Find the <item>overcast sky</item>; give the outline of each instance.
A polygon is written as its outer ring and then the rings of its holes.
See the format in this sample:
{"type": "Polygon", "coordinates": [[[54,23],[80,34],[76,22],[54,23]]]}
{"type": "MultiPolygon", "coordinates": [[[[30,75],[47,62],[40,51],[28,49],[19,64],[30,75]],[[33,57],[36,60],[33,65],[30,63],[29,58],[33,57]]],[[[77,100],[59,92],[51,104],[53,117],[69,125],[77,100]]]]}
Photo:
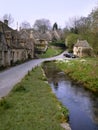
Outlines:
{"type": "Polygon", "coordinates": [[[18,25],[19,24],[25,21],[29,22],[32,26],[36,20],[44,18],[50,20],[51,24],[54,24],[52,23],[57,22],[60,27],[65,27],[66,23],[69,19],[70,18],[81,16],[88,16],[92,10],[93,9],[98,5],[98,0],[0,0],[0,17],[1,19],[4,14],[11,14],[14,19],[14,23],[13,26],[15,29],[18,21],[18,25]]]}

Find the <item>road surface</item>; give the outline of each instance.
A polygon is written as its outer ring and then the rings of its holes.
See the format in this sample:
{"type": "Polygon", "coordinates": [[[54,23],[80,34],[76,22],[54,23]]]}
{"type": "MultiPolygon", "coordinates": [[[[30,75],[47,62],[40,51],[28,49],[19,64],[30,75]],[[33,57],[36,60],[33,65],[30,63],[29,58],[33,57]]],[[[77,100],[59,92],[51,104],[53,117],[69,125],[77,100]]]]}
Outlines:
{"type": "Polygon", "coordinates": [[[11,67],[11,68],[2,72],[0,72],[0,98],[5,96],[8,95],[9,91],[10,92],[14,85],[21,81],[21,79],[29,72],[27,71],[33,70],[31,69],[38,65],[40,65],[43,61],[54,60],[62,58],[64,58],[63,53],[61,55],[50,58],[40,59],[34,59],[25,63],[24,63],[20,65],[14,66],[16,67],[11,67]]]}

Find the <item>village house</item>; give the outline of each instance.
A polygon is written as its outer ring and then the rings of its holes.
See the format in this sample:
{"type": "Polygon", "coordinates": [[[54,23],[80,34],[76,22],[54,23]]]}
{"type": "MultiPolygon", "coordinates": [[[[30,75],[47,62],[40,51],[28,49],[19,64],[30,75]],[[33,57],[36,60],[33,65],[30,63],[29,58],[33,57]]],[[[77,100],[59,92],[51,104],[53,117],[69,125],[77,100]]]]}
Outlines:
{"type": "Polygon", "coordinates": [[[29,33],[27,38],[25,37],[27,36],[23,37],[24,34],[19,32],[16,30],[14,30],[8,26],[8,21],[6,20],[5,19],[4,23],[0,21],[0,67],[3,66],[9,66],[19,61],[24,61],[28,59],[29,58],[33,58],[34,52],[34,47],[32,37],[31,39],[29,33]]]}
{"type": "MultiPolygon", "coordinates": [[[[33,43],[34,47],[34,55],[36,56],[37,53],[41,53],[46,52],[46,51],[48,48],[49,43],[55,40],[56,41],[61,39],[62,35],[62,31],[60,29],[56,30],[57,29],[52,30],[48,30],[44,32],[44,33],[37,30],[31,29],[21,29],[23,30],[20,29],[19,33],[21,37],[21,39],[29,39],[29,34],[31,38],[34,44],[33,43]]],[[[20,44],[23,45],[23,43],[20,44]]]]}
{"type": "Polygon", "coordinates": [[[14,30],[8,26],[8,20],[4,20],[4,23],[0,21],[0,67],[3,66],[9,66],[21,61],[22,62],[28,60],[26,59],[34,58],[35,55],[36,57],[36,53],[42,53],[47,51],[48,47],[49,42],[56,40],[60,40],[62,34],[60,30],[55,30],[57,29],[51,30],[49,30],[44,33],[42,33],[36,30],[32,29],[26,29],[14,30]]]}
{"type": "Polygon", "coordinates": [[[34,58],[34,42],[35,42],[33,38],[32,31],[30,32],[28,32],[24,29],[19,31],[19,36],[20,40],[19,41],[20,44],[24,49],[25,54],[24,52],[24,58],[28,59],[29,58],[34,58]]]}
{"type": "Polygon", "coordinates": [[[48,47],[48,43],[49,39],[47,33],[42,33],[38,31],[31,29],[30,30],[26,30],[30,35],[31,36],[34,43],[34,54],[39,53],[45,52],[46,51],[48,47]]]}
{"type": "Polygon", "coordinates": [[[74,45],[73,50],[73,54],[79,57],[83,57],[92,56],[93,52],[93,50],[90,46],[86,40],[77,40],[77,43],[74,45]]]}
{"type": "Polygon", "coordinates": [[[37,31],[35,32],[34,30],[33,34],[36,42],[35,43],[35,53],[41,53],[46,52],[47,48],[48,50],[48,45],[49,41],[47,33],[40,33],[37,31]]]}
{"type": "Polygon", "coordinates": [[[35,38],[35,42],[34,47],[35,45],[35,51],[38,52],[45,52],[48,48],[49,43],[55,41],[62,39],[61,38],[61,36],[62,34],[60,30],[49,30],[44,33],[40,33],[40,32],[34,30],[33,33],[33,37],[35,38]]]}

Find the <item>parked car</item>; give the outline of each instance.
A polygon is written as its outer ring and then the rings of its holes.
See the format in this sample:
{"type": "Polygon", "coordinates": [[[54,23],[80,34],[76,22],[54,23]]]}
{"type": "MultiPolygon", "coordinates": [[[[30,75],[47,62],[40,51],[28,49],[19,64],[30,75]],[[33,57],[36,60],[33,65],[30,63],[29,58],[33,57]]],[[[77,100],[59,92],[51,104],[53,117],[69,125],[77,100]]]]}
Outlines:
{"type": "Polygon", "coordinates": [[[63,55],[68,58],[77,58],[77,56],[72,53],[64,53],[63,55]]]}

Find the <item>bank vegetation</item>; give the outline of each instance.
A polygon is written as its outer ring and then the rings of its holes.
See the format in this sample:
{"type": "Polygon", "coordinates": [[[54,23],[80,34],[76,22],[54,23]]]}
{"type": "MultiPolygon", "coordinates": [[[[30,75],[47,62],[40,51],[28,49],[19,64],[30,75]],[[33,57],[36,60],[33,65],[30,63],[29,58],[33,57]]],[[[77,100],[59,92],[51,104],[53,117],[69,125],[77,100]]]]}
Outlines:
{"type": "Polygon", "coordinates": [[[68,110],[64,107],[62,105],[57,99],[53,93],[51,89],[51,88],[47,82],[47,80],[43,72],[41,67],[37,67],[30,72],[29,72],[23,80],[15,86],[8,96],[1,99],[0,102],[0,130],[63,130],[63,129],[60,124],[67,121],[68,114],[68,110]]]}
{"type": "Polygon", "coordinates": [[[96,58],[78,58],[80,59],[69,60],[65,60],[56,62],[56,65],[61,69],[72,79],[73,83],[77,84],[81,86],[83,86],[87,89],[93,92],[98,96],[98,59],[96,58]]]}

